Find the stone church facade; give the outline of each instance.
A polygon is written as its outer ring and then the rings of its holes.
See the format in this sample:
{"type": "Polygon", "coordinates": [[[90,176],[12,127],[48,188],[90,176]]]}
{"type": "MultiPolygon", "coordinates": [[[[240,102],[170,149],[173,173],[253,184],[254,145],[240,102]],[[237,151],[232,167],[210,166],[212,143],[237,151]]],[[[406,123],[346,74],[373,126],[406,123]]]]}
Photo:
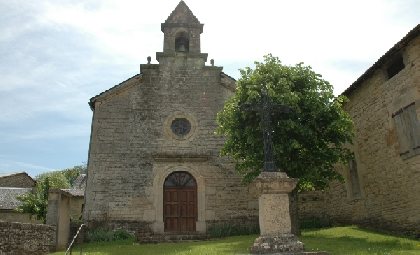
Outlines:
{"type": "MultiPolygon", "coordinates": [[[[235,80],[222,72],[222,66],[206,65],[208,55],[200,51],[200,36],[203,31],[203,26],[182,0],[161,27],[164,36],[162,52],[155,53],[158,64],[149,63],[140,65],[140,73],[91,99],[90,104],[93,113],[84,214],[84,220],[90,226],[104,226],[157,233],[184,232],[206,233],[211,228],[218,225],[242,225],[258,226],[258,203],[256,195],[248,186],[242,184],[240,178],[234,171],[234,165],[227,159],[218,156],[224,139],[213,134],[217,126],[215,119],[227,99],[234,94],[235,80]]],[[[355,137],[352,146],[355,158],[345,166],[338,166],[337,170],[345,176],[345,183],[332,182],[329,190],[299,195],[299,216],[301,220],[314,219],[336,223],[362,224],[377,228],[419,234],[420,218],[420,92],[420,28],[418,25],[385,54],[343,93],[351,100],[343,106],[353,119],[355,126],[355,137]]]]}
{"type": "Polygon", "coordinates": [[[387,52],[354,83],[343,93],[350,99],[344,107],[354,121],[355,135],[351,148],[354,153],[354,160],[345,166],[336,167],[338,171],[345,177],[345,183],[334,182],[330,185],[330,189],[324,192],[313,192],[300,195],[300,202],[299,207],[301,219],[315,218],[333,223],[350,223],[364,225],[375,228],[420,235],[420,110],[420,25],[418,25],[399,42],[387,52]]]}
{"type": "Polygon", "coordinates": [[[91,226],[121,227],[134,231],[149,231],[154,233],[177,232],[187,232],[206,233],[208,229],[217,225],[258,225],[258,205],[257,198],[241,180],[235,172],[232,162],[219,156],[220,150],[224,142],[223,138],[215,135],[216,123],[216,115],[222,108],[226,100],[233,94],[235,87],[235,80],[222,72],[222,66],[206,65],[207,54],[200,51],[200,35],[203,31],[203,26],[182,0],[161,26],[164,35],[163,52],[156,53],[157,65],[149,63],[140,65],[140,73],[91,99],[90,105],[93,112],[92,129],[89,153],[87,187],[86,185],[84,220],[91,226]]]}

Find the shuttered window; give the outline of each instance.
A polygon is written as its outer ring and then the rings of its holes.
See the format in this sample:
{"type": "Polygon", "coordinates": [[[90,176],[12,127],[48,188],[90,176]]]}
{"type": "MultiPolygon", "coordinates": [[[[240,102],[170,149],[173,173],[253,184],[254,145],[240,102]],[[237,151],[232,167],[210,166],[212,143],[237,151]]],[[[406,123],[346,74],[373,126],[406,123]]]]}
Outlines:
{"type": "Polygon", "coordinates": [[[405,159],[416,155],[420,154],[420,124],[417,117],[415,103],[413,102],[393,114],[392,116],[394,120],[396,130],[398,138],[400,151],[399,152],[401,157],[405,159]]]}
{"type": "Polygon", "coordinates": [[[359,178],[357,170],[357,165],[355,159],[353,159],[349,161],[349,178],[350,184],[349,186],[351,190],[351,197],[354,198],[360,198],[361,196],[361,192],[359,178]]]}

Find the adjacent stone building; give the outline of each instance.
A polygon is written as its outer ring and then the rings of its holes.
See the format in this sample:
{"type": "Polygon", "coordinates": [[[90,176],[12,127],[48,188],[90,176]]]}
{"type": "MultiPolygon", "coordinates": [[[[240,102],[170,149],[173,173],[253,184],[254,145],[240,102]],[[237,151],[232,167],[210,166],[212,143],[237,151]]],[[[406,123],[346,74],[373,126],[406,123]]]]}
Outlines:
{"type": "Polygon", "coordinates": [[[30,188],[35,187],[36,183],[36,181],[25,172],[17,172],[19,173],[0,174],[0,187],[7,187],[26,188],[30,188]]]}
{"type": "Polygon", "coordinates": [[[140,73],[91,99],[90,105],[93,112],[92,129],[89,154],[84,219],[90,226],[104,225],[112,227],[122,227],[135,231],[147,231],[155,233],[178,232],[191,232],[206,233],[208,229],[217,225],[258,225],[258,206],[257,199],[241,181],[240,177],[236,175],[231,162],[218,156],[224,140],[215,135],[216,123],[216,115],[222,108],[226,100],[233,94],[235,87],[235,80],[222,72],[222,66],[206,65],[207,54],[200,51],[200,36],[203,31],[203,26],[182,0],[161,26],[164,35],[163,52],[156,53],[157,64],[149,63],[140,65],[140,73]]]}
{"type": "Polygon", "coordinates": [[[355,138],[351,146],[355,157],[347,166],[340,166],[336,169],[341,172],[345,178],[345,184],[335,182],[330,185],[330,189],[323,193],[319,192],[300,195],[300,218],[316,218],[334,223],[357,223],[383,229],[420,234],[420,97],[420,25],[418,25],[399,42],[387,52],[343,93],[351,100],[345,104],[345,109],[353,119],[355,127],[355,138]]]}
{"type": "Polygon", "coordinates": [[[18,172],[20,173],[0,174],[0,221],[17,222],[32,223],[36,223],[40,222],[34,217],[27,213],[19,213],[16,209],[23,203],[17,199],[17,197],[32,192],[37,182],[31,178],[26,172],[18,172]]]}
{"type": "Polygon", "coordinates": [[[50,189],[48,196],[48,206],[46,218],[46,223],[49,225],[54,226],[55,230],[55,241],[54,245],[57,250],[67,248],[69,240],[70,242],[82,223],[82,214],[84,206],[84,194],[86,183],[86,174],[81,174],[75,180],[71,188],[67,189],[50,189]]]}

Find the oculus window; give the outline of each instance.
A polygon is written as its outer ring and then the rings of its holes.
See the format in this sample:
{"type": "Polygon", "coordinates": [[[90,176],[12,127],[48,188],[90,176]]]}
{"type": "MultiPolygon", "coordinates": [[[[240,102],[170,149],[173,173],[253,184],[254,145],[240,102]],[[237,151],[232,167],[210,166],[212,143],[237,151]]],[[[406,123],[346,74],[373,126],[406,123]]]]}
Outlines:
{"type": "Polygon", "coordinates": [[[191,123],[185,118],[176,118],[172,121],[171,125],[171,129],[174,134],[179,137],[182,138],[189,134],[191,130],[191,123]]]}

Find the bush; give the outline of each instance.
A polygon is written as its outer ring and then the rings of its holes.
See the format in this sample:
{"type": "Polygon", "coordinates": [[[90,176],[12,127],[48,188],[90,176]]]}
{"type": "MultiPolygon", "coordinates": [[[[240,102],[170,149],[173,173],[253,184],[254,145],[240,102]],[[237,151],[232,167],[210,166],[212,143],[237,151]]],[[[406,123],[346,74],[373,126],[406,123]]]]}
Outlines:
{"type": "Polygon", "coordinates": [[[133,236],[131,233],[130,233],[124,230],[120,229],[115,231],[114,232],[114,240],[126,240],[134,237],[133,236]]]}
{"type": "Polygon", "coordinates": [[[120,240],[125,240],[133,238],[133,235],[126,231],[121,229],[113,231],[102,228],[96,228],[98,229],[89,230],[87,234],[87,238],[89,242],[106,242],[120,240]]]}
{"type": "Polygon", "coordinates": [[[223,224],[220,224],[216,225],[210,226],[207,232],[210,237],[222,237],[231,236],[244,235],[257,234],[259,233],[259,229],[258,225],[235,225],[223,224]]]}
{"type": "Polygon", "coordinates": [[[300,221],[300,228],[303,229],[312,229],[330,227],[331,225],[328,221],[328,220],[315,217],[311,217],[313,218],[307,218],[300,221]]]}

